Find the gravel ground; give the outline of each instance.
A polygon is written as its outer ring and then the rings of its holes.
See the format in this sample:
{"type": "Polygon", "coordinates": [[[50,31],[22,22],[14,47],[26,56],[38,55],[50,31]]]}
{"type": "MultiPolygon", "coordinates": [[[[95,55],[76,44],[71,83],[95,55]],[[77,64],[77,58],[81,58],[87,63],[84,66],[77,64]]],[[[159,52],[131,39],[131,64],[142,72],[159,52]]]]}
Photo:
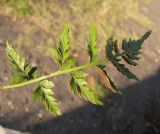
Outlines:
{"type": "MultiPolygon", "coordinates": [[[[32,92],[35,87],[34,85],[13,90],[0,90],[0,124],[6,127],[22,131],[27,131],[36,134],[112,134],[160,134],[160,58],[160,0],[154,0],[148,7],[148,13],[144,12],[154,23],[153,31],[150,39],[146,41],[143,50],[142,58],[139,63],[139,66],[135,69],[131,68],[139,77],[141,81],[137,83],[125,78],[115,71],[113,68],[109,67],[109,71],[112,72],[112,76],[119,86],[123,88],[122,95],[108,95],[105,100],[106,103],[104,107],[95,106],[87,103],[77,97],[72,95],[67,87],[67,85],[63,80],[67,78],[63,76],[53,78],[56,85],[55,92],[57,99],[58,99],[64,114],[60,117],[55,117],[45,111],[44,107],[41,104],[32,102],[32,92]]],[[[18,21],[14,22],[8,17],[0,15],[0,65],[0,84],[5,84],[11,74],[8,69],[8,62],[6,62],[6,57],[4,53],[5,48],[4,41],[8,39],[13,40],[21,31],[19,30],[20,24],[18,21]]],[[[57,70],[57,66],[53,63],[51,58],[47,56],[41,57],[41,53],[35,53],[34,46],[25,50],[24,54],[28,58],[30,63],[39,65],[42,74],[57,70]]],[[[137,31],[138,34],[142,35],[147,29],[140,27],[136,22],[130,21],[126,21],[125,28],[130,28],[130,32],[137,31]]],[[[90,72],[94,73],[92,69],[90,72]]]]}

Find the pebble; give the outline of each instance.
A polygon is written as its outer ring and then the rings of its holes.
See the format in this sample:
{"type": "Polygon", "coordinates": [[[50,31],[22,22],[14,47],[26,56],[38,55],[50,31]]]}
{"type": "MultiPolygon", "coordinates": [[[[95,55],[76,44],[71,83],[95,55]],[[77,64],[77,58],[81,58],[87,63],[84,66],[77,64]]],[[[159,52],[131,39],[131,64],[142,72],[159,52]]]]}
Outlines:
{"type": "Polygon", "coordinates": [[[36,66],[36,64],[37,63],[33,62],[32,61],[31,66],[36,66]]]}
{"type": "Polygon", "coordinates": [[[8,101],[8,107],[9,105],[12,110],[14,109],[14,106],[12,102],[10,101],[8,101]]]}
{"type": "Polygon", "coordinates": [[[40,113],[38,113],[38,118],[42,119],[41,118],[44,116],[40,113]]]}
{"type": "Polygon", "coordinates": [[[29,113],[27,112],[29,112],[29,108],[26,107],[25,110],[25,112],[29,113]]]}
{"type": "Polygon", "coordinates": [[[80,118],[79,123],[82,123],[84,121],[81,119],[80,118]]]}
{"type": "Polygon", "coordinates": [[[112,127],[113,130],[117,130],[117,128],[114,124],[112,127]]]}
{"type": "Polygon", "coordinates": [[[157,59],[153,60],[157,63],[159,60],[157,59]]]}
{"type": "Polygon", "coordinates": [[[8,101],[8,105],[11,106],[12,104],[12,102],[10,101],[8,101]]]}
{"type": "Polygon", "coordinates": [[[74,123],[74,120],[72,119],[71,118],[70,123],[74,123]]]}
{"type": "Polygon", "coordinates": [[[7,81],[8,79],[8,77],[4,77],[4,80],[7,81]]]}
{"type": "Polygon", "coordinates": [[[123,113],[124,112],[122,108],[120,108],[119,111],[119,113],[123,113]]]}
{"type": "Polygon", "coordinates": [[[93,124],[94,128],[97,128],[99,126],[97,125],[99,124],[95,123],[93,124]]]}

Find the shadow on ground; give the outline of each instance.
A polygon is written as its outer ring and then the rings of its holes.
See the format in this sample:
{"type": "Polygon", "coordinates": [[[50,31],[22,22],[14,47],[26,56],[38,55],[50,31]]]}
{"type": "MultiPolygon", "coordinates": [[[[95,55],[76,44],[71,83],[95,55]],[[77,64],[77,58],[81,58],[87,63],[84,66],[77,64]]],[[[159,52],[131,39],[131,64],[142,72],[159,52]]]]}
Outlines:
{"type": "MultiPolygon", "coordinates": [[[[149,77],[138,83],[134,85],[130,86],[123,90],[123,94],[121,95],[115,94],[117,95],[111,95],[107,97],[106,101],[106,105],[103,107],[96,106],[88,104],[79,108],[64,114],[60,117],[30,126],[28,126],[26,130],[31,132],[34,134],[159,134],[160,132],[160,71],[157,71],[155,75],[149,77]]],[[[18,117],[14,117],[14,120],[10,122],[10,121],[3,122],[2,125],[13,128],[17,129],[20,124],[26,120],[28,115],[19,115],[18,117]]]]}

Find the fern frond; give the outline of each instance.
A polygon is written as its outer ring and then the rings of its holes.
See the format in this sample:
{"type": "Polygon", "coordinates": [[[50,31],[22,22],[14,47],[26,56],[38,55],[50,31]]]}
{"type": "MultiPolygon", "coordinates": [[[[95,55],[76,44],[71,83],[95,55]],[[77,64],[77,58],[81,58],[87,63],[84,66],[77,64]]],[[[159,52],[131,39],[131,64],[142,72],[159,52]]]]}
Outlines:
{"type": "Polygon", "coordinates": [[[131,72],[128,68],[125,67],[125,65],[119,62],[120,60],[116,58],[115,58],[110,61],[116,66],[117,70],[130,79],[132,79],[139,80],[137,76],[131,72]]]}
{"type": "MultiPolygon", "coordinates": [[[[61,70],[66,69],[68,69],[74,66],[76,61],[76,59],[71,56],[71,53],[69,41],[69,30],[67,26],[65,26],[63,31],[61,35],[60,41],[59,41],[56,50],[55,48],[51,49],[52,56],[53,56],[56,61],[57,62],[59,63],[61,70]]],[[[92,90],[87,87],[87,83],[84,78],[86,77],[86,73],[85,73],[81,71],[74,71],[76,72],[68,73],[68,74],[70,77],[70,82],[71,90],[72,92],[76,92],[78,93],[80,97],[82,97],[87,100],[94,104],[101,104],[101,103],[98,97],[92,90]]],[[[90,45],[94,45],[95,47],[96,43],[95,45],[96,39],[95,41],[96,35],[95,27],[93,27],[90,34],[90,45]]]]}
{"type": "Polygon", "coordinates": [[[67,25],[65,25],[61,35],[60,38],[60,39],[57,44],[57,48],[52,48],[51,51],[52,56],[54,60],[58,63],[59,63],[60,68],[61,70],[71,68],[73,66],[74,66],[76,59],[72,57],[71,58],[71,53],[72,53],[70,49],[69,38],[69,29],[67,25]]]}
{"type": "Polygon", "coordinates": [[[112,39],[114,38],[110,38],[107,40],[106,51],[106,56],[113,64],[117,69],[117,70],[130,79],[132,79],[139,80],[136,75],[131,72],[124,64],[120,63],[121,59],[123,58],[128,64],[136,66],[138,64],[133,60],[137,60],[139,59],[138,54],[140,54],[140,50],[145,39],[146,40],[148,38],[151,33],[150,31],[146,33],[138,40],[133,40],[132,42],[131,38],[128,42],[125,40],[123,40],[122,46],[122,50],[124,51],[120,52],[120,51],[117,44],[117,40],[112,39]]]}
{"type": "Polygon", "coordinates": [[[26,62],[24,58],[23,58],[16,52],[11,43],[7,42],[6,53],[9,60],[12,64],[11,71],[12,71],[17,75],[14,77],[10,78],[10,82],[13,83],[18,83],[22,82],[26,80],[31,80],[29,79],[37,78],[37,67],[30,67],[26,62]]]}
{"type": "Polygon", "coordinates": [[[34,92],[33,96],[34,100],[37,100],[43,103],[46,107],[48,111],[57,115],[60,115],[61,113],[59,106],[52,90],[54,86],[53,82],[46,79],[63,74],[67,74],[70,78],[70,87],[72,92],[78,94],[82,98],[94,104],[102,105],[102,102],[98,95],[92,90],[89,87],[86,80],[87,74],[81,70],[92,67],[96,67],[100,75],[103,79],[107,88],[111,90],[114,93],[119,93],[119,91],[105,69],[106,65],[106,62],[110,61],[117,69],[121,73],[130,79],[138,80],[137,76],[130,71],[126,66],[127,65],[120,63],[123,58],[128,64],[136,66],[137,62],[136,61],[140,59],[139,57],[140,51],[144,42],[150,35],[151,31],[145,33],[141,38],[137,40],[133,40],[129,39],[128,42],[125,38],[122,43],[122,49],[118,49],[118,41],[113,39],[113,37],[109,38],[107,41],[105,49],[106,56],[101,60],[98,55],[97,40],[97,31],[96,26],[97,25],[93,24],[90,30],[87,43],[87,51],[89,55],[89,61],[87,64],[76,67],[76,59],[72,57],[72,52],[70,48],[69,29],[67,25],[65,25],[58,42],[56,48],[52,48],[51,51],[52,56],[55,62],[59,64],[60,70],[43,76],[38,77],[37,67],[32,67],[28,64],[24,58],[19,55],[13,47],[11,43],[7,42],[6,53],[8,58],[12,65],[11,70],[16,75],[9,80],[13,83],[19,83],[12,85],[4,86],[0,86],[0,89],[4,89],[15,88],[27,85],[34,83],[38,83],[38,88],[34,92]]]}
{"type": "Polygon", "coordinates": [[[87,49],[90,59],[90,62],[94,62],[98,61],[99,58],[97,54],[98,53],[98,49],[96,45],[97,45],[97,29],[95,24],[92,24],[89,35],[87,49]]]}
{"type": "MultiPolygon", "coordinates": [[[[89,35],[87,50],[90,58],[90,62],[94,62],[99,60],[99,58],[97,54],[98,50],[97,45],[97,34],[96,25],[92,25],[89,35]]],[[[106,65],[101,64],[103,65],[97,65],[98,71],[100,75],[103,79],[107,88],[111,90],[111,91],[115,93],[116,92],[118,92],[118,90],[114,84],[111,79],[108,75],[106,71],[104,70],[105,66],[106,65]]],[[[117,53],[119,53],[119,49],[118,51],[117,46],[115,46],[115,44],[117,45],[117,41],[113,42],[113,38],[110,38],[108,41],[108,46],[107,44],[106,48],[107,46],[106,51],[108,58],[110,58],[114,55],[112,53],[114,46],[116,47],[117,53]]]]}
{"type": "Polygon", "coordinates": [[[94,104],[97,104],[102,105],[102,102],[101,101],[94,91],[90,89],[87,85],[87,81],[85,79],[87,75],[87,74],[81,71],[77,71],[70,73],[71,77],[70,83],[71,91],[76,92],[78,93],[80,97],[82,97],[88,101],[89,101],[94,104]]]}
{"type": "Polygon", "coordinates": [[[131,65],[135,65],[133,66],[139,65],[133,60],[137,60],[141,59],[139,57],[140,51],[142,47],[144,41],[150,36],[151,32],[152,31],[149,31],[145,33],[140,39],[136,40],[129,39],[128,41],[125,39],[124,39],[122,44],[122,48],[124,52],[123,59],[129,63],[131,65]]]}
{"type": "Polygon", "coordinates": [[[50,112],[55,114],[57,115],[61,115],[60,109],[58,104],[57,101],[53,95],[55,94],[53,93],[52,89],[54,86],[53,82],[52,81],[44,80],[40,82],[39,81],[39,86],[34,92],[34,100],[36,100],[40,101],[45,104],[45,105],[49,112],[50,110],[50,112]]]}

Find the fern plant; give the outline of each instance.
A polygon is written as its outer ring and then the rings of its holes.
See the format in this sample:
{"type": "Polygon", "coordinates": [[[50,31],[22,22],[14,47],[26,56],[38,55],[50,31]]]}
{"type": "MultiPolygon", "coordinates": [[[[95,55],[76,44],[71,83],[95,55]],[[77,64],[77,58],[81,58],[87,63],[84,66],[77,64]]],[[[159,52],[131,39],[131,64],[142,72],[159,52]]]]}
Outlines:
{"type": "Polygon", "coordinates": [[[47,79],[56,76],[65,74],[69,76],[71,92],[76,93],[82,98],[94,104],[101,105],[103,104],[101,100],[98,96],[94,91],[90,89],[85,79],[88,75],[82,70],[92,67],[96,67],[100,75],[103,79],[108,89],[109,89],[114,93],[118,93],[120,92],[111,79],[107,73],[105,69],[107,63],[110,62],[117,68],[117,70],[130,79],[139,80],[136,75],[131,72],[125,65],[121,63],[122,58],[128,64],[135,66],[138,66],[137,62],[140,58],[139,57],[140,51],[142,47],[143,42],[151,35],[151,31],[146,32],[140,39],[136,40],[129,39],[129,40],[124,39],[121,44],[122,48],[120,50],[118,46],[118,41],[113,39],[112,37],[107,40],[105,50],[106,56],[102,58],[98,57],[97,38],[97,31],[96,26],[97,25],[93,24],[90,30],[87,43],[87,50],[89,57],[88,63],[78,66],[75,65],[77,59],[72,56],[72,52],[70,48],[69,33],[69,29],[67,25],[64,28],[61,35],[56,47],[50,49],[51,54],[54,60],[59,66],[59,71],[51,73],[47,75],[42,76],[38,76],[38,67],[32,67],[27,63],[25,59],[20,56],[16,50],[15,50],[10,42],[7,41],[6,54],[12,66],[11,66],[10,70],[14,72],[15,76],[10,79],[11,85],[5,86],[0,86],[1,89],[17,88],[35,83],[38,85],[33,94],[33,99],[42,102],[46,107],[48,111],[57,115],[61,115],[61,112],[53,91],[54,83],[47,79]]]}

